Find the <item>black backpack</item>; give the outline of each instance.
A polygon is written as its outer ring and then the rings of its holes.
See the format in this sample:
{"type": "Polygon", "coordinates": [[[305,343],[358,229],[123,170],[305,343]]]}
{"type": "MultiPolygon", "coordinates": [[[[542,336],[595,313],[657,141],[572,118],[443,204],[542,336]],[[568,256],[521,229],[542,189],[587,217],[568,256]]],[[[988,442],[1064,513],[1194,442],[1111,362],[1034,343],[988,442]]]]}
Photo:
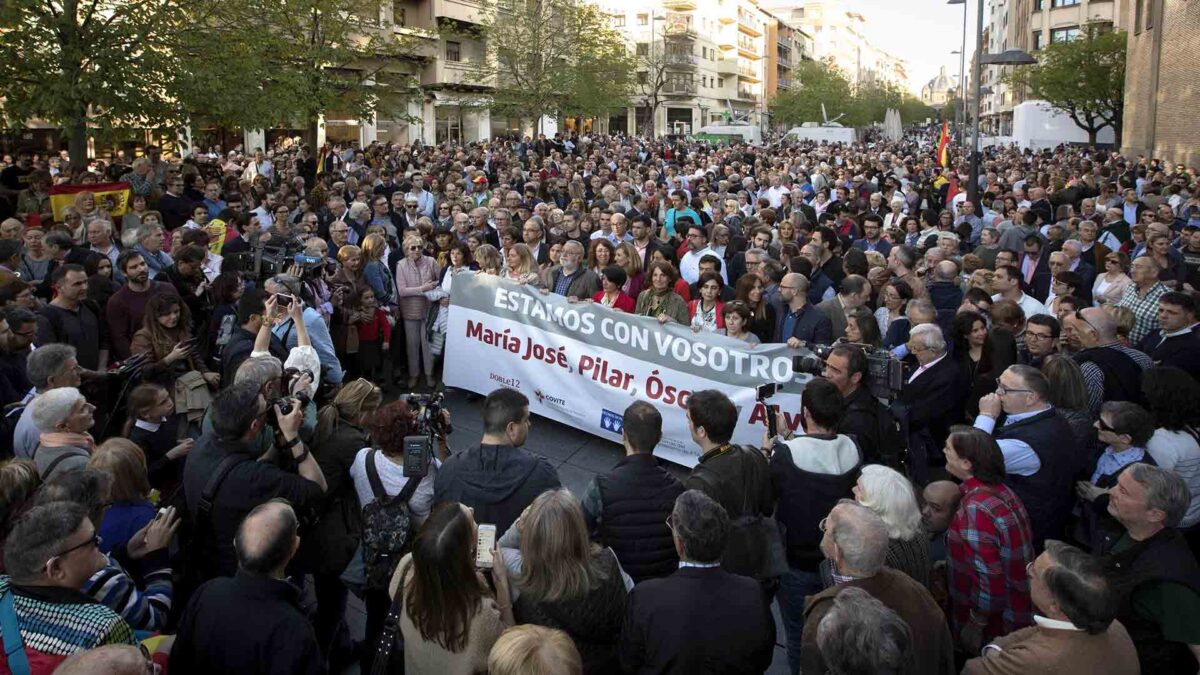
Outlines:
{"type": "Polygon", "coordinates": [[[392,498],[388,496],[381,481],[375,462],[378,450],[372,449],[366,457],[366,471],[375,500],[363,507],[362,530],[361,539],[366,576],[365,587],[369,590],[387,590],[393,574],[410,539],[411,531],[411,516],[408,503],[422,479],[415,477],[408,479],[400,493],[392,498]]]}

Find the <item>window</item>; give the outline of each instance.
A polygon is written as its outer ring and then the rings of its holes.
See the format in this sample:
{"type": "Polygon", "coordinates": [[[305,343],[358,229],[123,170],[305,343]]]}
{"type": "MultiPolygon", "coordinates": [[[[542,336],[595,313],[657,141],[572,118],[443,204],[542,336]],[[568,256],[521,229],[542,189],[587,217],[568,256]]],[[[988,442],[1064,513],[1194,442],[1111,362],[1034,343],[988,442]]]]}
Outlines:
{"type": "Polygon", "coordinates": [[[406,9],[403,0],[395,0],[393,3],[393,21],[395,25],[403,26],[406,25],[406,9]]]}
{"type": "Polygon", "coordinates": [[[725,86],[724,79],[722,78],[718,78],[717,81],[718,85],[717,83],[718,88],[722,88],[725,86]]]}
{"type": "Polygon", "coordinates": [[[1052,43],[1072,41],[1080,37],[1081,31],[1079,26],[1071,27],[1050,30],[1050,40],[1052,43]]]}
{"type": "Polygon", "coordinates": [[[637,24],[640,26],[645,26],[649,24],[649,15],[644,13],[637,15],[637,24]]]}
{"type": "Polygon", "coordinates": [[[1042,31],[1032,31],[1032,48],[1034,51],[1038,50],[1042,48],[1042,31]]]}
{"type": "Polygon", "coordinates": [[[636,55],[641,57],[645,57],[649,55],[649,43],[637,43],[636,48],[636,55]]]}
{"type": "Polygon", "coordinates": [[[454,62],[461,62],[461,43],[458,42],[446,41],[446,48],[445,57],[447,61],[454,62]]]}
{"type": "MultiPolygon", "coordinates": [[[[1043,7],[1044,0],[1034,0],[1033,5],[1033,11],[1042,11],[1043,7]]],[[[997,7],[994,4],[993,7],[997,7]]]]}
{"type": "Polygon", "coordinates": [[[625,27],[626,23],[626,17],[623,15],[618,15],[611,18],[611,25],[616,28],[621,28],[625,27]]]}
{"type": "Polygon", "coordinates": [[[1080,4],[1080,0],[1051,0],[1051,7],[1059,7],[1076,6],[1080,4]]]}

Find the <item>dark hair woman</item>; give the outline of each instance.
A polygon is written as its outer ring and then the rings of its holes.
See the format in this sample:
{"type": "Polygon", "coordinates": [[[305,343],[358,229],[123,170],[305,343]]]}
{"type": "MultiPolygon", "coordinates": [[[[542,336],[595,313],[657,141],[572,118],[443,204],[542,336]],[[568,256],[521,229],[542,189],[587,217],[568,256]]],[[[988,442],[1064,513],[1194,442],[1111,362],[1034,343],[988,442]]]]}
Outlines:
{"type": "Polygon", "coordinates": [[[1008,366],[1016,363],[1015,341],[995,339],[988,330],[987,322],[981,314],[971,311],[962,311],[954,316],[951,331],[954,343],[954,358],[958,360],[970,387],[970,392],[965,402],[968,418],[973,419],[978,412],[978,403],[983,396],[994,391],[998,377],[1008,366]]]}

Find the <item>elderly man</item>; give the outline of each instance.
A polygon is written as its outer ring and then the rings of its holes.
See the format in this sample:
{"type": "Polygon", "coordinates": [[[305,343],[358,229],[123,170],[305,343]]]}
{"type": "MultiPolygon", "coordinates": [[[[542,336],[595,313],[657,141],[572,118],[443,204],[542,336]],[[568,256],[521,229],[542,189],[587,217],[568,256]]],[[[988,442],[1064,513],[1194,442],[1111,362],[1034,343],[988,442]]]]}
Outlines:
{"type": "Polygon", "coordinates": [[[928,458],[942,446],[952,426],[960,420],[967,391],[965,379],[955,360],[947,357],[946,344],[941,328],[931,322],[912,327],[907,344],[907,352],[914,357],[919,365],[908,378],[899,400],[898,417],[907,417],[913,479],[922,484],[928,474],[928,458]]]}
{"type": "Polygon", "coordinates": [[[927,589],[903,573],[884,566],[888,545],[887,527],[880,516],[870,509],[850,500],[843,500],[834,507],[824,521],[824,534],[819,547],[834,569],[834,586],[809,598],[805,606],[803,642],[799,667],[793,664],[792,672],[823,673],[828,671],[817,645],[818,626],[833,606],[838,595],[850,588],[862,589],[897,613],[919,639],[914,642],[911,667],[901,672],[922,673],[954,673],[953,643],[944,615],[927,589]]]}
{"type": "Polygon", "coordinates": [[[1116,616],[1129,630],[1135,644],[1143,673],[1195,673],[1200,655],[1200,585],[1200,568],[1177,526],[1186,512],[1190,499],[1187,485],[1178,474],[1155,466],[1135,462],[1119,475],[1116,486],[1111,490],[1108,510],[1126,530],[1102,543],[1103,562],[1117,590],[1119,611],[1116,616]]]}
{"type": "Polygon", "coordinates": [[[1129,335],[1132,344],[1137,344],[1148,335],[1159,328],[1157,312],[1159,299],[1170,290],[1159,281],[1160,265],[1150,256],[1141,256],[1131,263],[1130,275],[1133,281],[1116,305],[1129,308],[1133,311],[1135,318],[1134,326],[1129,335]]]}
{"type": "Polygon", "coordinates": [[[30,414],[40,436],[32,458],[44,483],[58,473],[84,468],[94,447],[94,441],[88,432],[94,424],[94,407],[75,387],[62,387],[50,390],[34,398],[29,405],[30,414]]]}
{"type": "Polygon", "coordinates": [[[1038,611],[1034,615],[1035,624],[995,640],[983,648],[982,655],[967,662],[963,673],[967,675],[1026,675],[1064,673],[1136,673],[1139,669],[1135,647],[1125,627],[1114,619],[1116,608],[1111,584],[1098,560],[1073,547],[1058,541],[1049,540],[1045,550],[1028,568],[1032,601],[1038,611]]]}
{"type": "Polygon", "coordinates": [[[555,293],[569,298],[590,299],[598,290],[598,277],[583,268],[584,248],[578,241],[569,240],[563,245],[559,258],[560,264],[550,267],[542,273],[542,288],[546,291],[555,293]]]}
{"type": "MultiPolygon", "coordinates": [[[[702,258],[707,255],[712,255],[721,261],[721,255],[709,246],[707,232],[702,226],[694,225],[687,230],[686,237],[687,250],[681,259],[679,264],[680,276],[689,284],[696,283],[699,279],[700,274],[699,265],[702,258]]],[[[729,280],[723,264],[720,272],[723,284],[728,286],[729,280]]]]}
{"type": "Polygon", "coordinates": [[[980,414],[975,421],[975,427],[994,436],[1004,457],[1006,476],[1005,482],[1021,499],[1030,518],[1035,547],[1040,548],[1045,539],[1061,535],[1071,506],[1071,489],[1080,451],[1076,446],[1074,434],[1063,416],[1058,415],[1050,400],[1050,384],[1040,371],[1030,366],[1013,365],[1001,373],[995,393],[984,396],[979,403],[980,414]]]}
{"type": "Polygon", "coordinates": [[[1101,308],[1086,308],[1073,315],[1067,315],[1063,327],[1075,360],[1080,366],[1086,383],[1091,414],[1096,417],[1103,401],[1141,401],[1141,373],[1152,366],[1151,358],[1141,351],[1122,345],[1118,339],[1116,322],[1109,313],[1101,308]]]}
{"type": "Polygon", "coordinates": [[[298,518],[289,503],[273,500],[252,508],[238,526],[233,544],[237,554],[238,568],[235,576],[213,579],[198,589],[185,610],[171,654],[171,673],[260,672],[314,674],[324,672],[323,660],[312,626],[301,607],[299,590],[286,581],[285,568],[295,555],[300,543],[298,518]],[[246,613],[246,607],[254,607],[253,613],[246,613]]]}
{"type": "Polygon", "coordinates": [[[730,530],[730,518],[723,507],[699,490],[688,490],[679,496],[667,521],[680,562],[678,571],[665,578],[647,580],[637,585],[628,595],[627,614],[617,650],[624,672],[687,675],[699,672],[764,672],[771,664],[776,633],[773,618],[760,586],[754,580],[721,570],[721,559],[730,530]]]}
{"type": "Polygon", "coordinates": [[[47,675],[71,654],[108,644],[136,644],[134,633],[127,623],[109,607],[95,602],[79,590],[90,577],[105,566],[106,561],[100,550],[96,529],[83,506],[67,502],[54,502],[34,507],[15,521],[5,543],[4,557],[7,576],[0,576],[0,602],[7,607],[14,624],[3,625],[5,652],[0,668],[5,672],[47,675]]]}
{"type": "Polygon", "coordinates": [[[154,280],[167,268],[171,266],[174,262],[171,256],[163,251],[165,240],[165,235],[163,227],[158,225],[144,225],[137,230],[137,243],[131,250],[141,253],[149,269],[149,279],[154,280]]]}

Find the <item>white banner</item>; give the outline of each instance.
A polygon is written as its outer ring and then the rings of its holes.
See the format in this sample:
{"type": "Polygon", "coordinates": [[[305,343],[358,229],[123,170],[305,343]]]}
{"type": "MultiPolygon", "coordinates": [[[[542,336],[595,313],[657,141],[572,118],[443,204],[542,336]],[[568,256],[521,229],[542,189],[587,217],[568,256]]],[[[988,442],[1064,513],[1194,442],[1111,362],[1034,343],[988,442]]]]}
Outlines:
{"type": "Polygon", "coordinates": [[[686,417],[686,401],[692,390],[717,389],[728,395],[740,411],[733,441],[759,445],[766,427],[766,406],[756,402],[756,386],[774,382],[786,388],[769,401],[774,406],[781,406],[793,431],[799,426],[799,393],[810,376],[792,374],[793,357],[807,352],[780,345],[751,345],[719,335],[691,332],[689,328],[619,312],[591,303],[568,303],[565,298],[493,276],[465,274],[454,279],[449,317],[444,372],[445,385],[486,394],[502,386],[519,390],[529,398],[531,412],[620,443],[623,411],[638,398],[654,404],[664,416],[663,439],[654,454],[689,467],[698,463],[699,449],[691,440],[686,417]]]}

